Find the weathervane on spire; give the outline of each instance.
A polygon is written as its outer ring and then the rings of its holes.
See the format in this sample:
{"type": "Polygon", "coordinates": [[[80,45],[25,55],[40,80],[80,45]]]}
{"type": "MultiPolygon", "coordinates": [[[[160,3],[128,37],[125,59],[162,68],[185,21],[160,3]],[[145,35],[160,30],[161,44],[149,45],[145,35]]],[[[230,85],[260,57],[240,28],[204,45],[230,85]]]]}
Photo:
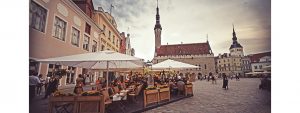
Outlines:
{"type": "Polygon", "coordinates": [[[208,43],[208,33],[206,36],[207,41],[208,43]]]}
{"type": "Polygon", "coordinates": [[[233,28],[233,32],[235,32],[234,28],[234,24],[232,23],[233,28]]]}
{"type": "Polygon", "coordinates": [[[112,8],[114,8],[113,4],[111,4],[110,11],[110,16],[112,12],[112,8]]]}

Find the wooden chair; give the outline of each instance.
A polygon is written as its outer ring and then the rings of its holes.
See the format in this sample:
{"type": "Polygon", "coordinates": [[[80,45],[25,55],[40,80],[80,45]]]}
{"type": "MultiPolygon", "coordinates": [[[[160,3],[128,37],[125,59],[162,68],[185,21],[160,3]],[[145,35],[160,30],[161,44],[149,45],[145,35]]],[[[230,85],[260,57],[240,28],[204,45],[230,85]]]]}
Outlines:
{"type": "Polygon", "coordinates": [[[107,108],[110,103],[111,105],[112,101],[113,100],[111,100],[107,89],[105,90],[103,90],[102,93],[104,97],[104,104],[106,107],[107,108]]]}
{"type": "Polygon", "coordinates": [[[137,103],[136,99],[136,95],[137,97],[141,91],[141,90],[143,86],[144,85],[141,85],[137,86],[137,87],[135,91],[128,94],[131,98],[132,96],[133,101],[136,103],[137,103]]]}

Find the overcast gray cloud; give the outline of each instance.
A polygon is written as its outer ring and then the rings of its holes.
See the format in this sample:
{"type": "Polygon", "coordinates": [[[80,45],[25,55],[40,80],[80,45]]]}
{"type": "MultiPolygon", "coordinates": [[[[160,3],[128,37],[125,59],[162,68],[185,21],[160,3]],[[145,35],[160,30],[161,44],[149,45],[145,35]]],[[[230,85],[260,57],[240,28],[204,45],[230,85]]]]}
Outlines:
{"type": "MultiPolygon", "coordinates": [[[[271,0],[159,0],[159,5],[162,29],[162,44],[167,44],[185,43],[206,42],[206,34],[208,34],[210,44],[215,55],[222,53],[229,52],[228,48],[232,42],[231,40],[232,36],[232,22],[235,26],[238,40],[242,45],[246,54],[267,51],[271,50],[271,0]]],[[[110,4],[113,4],[112,14],[115,18],[117,22],[119,31],[129,32],[131,35],[131,42],[136,51],[136,56],[150,61],[154,55],[154,31],[156,8],[156,0],[93,0],[95,8],[99,7],[103,7],[105,11],[109,12],[110,4]]]]}

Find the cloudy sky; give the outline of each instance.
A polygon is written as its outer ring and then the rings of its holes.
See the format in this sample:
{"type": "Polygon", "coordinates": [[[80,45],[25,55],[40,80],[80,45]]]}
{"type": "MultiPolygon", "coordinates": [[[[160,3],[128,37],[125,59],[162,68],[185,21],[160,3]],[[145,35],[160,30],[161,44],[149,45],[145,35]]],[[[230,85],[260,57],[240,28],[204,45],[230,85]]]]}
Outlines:
{"type": "MultiPolygon", "coordinates": [[[[159,0],[158,7],[159,5],[160,20],[162,28],[162,45],[170,44],[189,43],[198,43],[207,41],[206,33],[212,49],[216,57],[220,53],[228,53],[230,45],[232,42],[232,24],[234,24],[239,43],[244,47],[244,51],[245,55],[260,52],[271,51],[271,0],[159,0]]],[[[101,7],[109,13],[111,4],[113,4],[112,14],[117,22],[119,31],[122,32],[130,33],[131,37],[131,44],[137,54],[135,56],[149,60],[153,59],[154,53],[154,30],[156,10],[156,0],[93,0],[95,8],[101,7]]]]}

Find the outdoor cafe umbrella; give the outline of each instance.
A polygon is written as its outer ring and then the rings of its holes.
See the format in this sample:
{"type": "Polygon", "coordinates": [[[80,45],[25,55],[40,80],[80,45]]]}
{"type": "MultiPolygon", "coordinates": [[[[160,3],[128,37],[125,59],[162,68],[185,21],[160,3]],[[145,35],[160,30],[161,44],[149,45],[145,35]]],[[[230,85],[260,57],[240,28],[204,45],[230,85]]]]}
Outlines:
{"type": "MultiPolygon", "coordinates": [[[[133,68],[142,67],[143,63],[143,59],[120,53],[113,51],[101,51],[97,52],[87,53],[72,55],[59,57],[44,59],[36,60],[43,63],[56,64],[58,64],[68,66],[78,67],[82,68],[99,69],[105,69],[105,67],[107,71],[106,75],[107,73],[106,79],[108,80],[108,73],[110,68],[133,68]]],[[[108,85],[108,81],[107,82],[107,87],[108,85]]]]}
{"type": "Polygon", "coordinates": [[[169,59],[167,60],[166,60],[162,62],[152,65],[152,69],[159,69],[157,70],[162,69],[179,69],[194,68],[198,68],[198,66],[193,65],[177,61],[169,59]]]}

